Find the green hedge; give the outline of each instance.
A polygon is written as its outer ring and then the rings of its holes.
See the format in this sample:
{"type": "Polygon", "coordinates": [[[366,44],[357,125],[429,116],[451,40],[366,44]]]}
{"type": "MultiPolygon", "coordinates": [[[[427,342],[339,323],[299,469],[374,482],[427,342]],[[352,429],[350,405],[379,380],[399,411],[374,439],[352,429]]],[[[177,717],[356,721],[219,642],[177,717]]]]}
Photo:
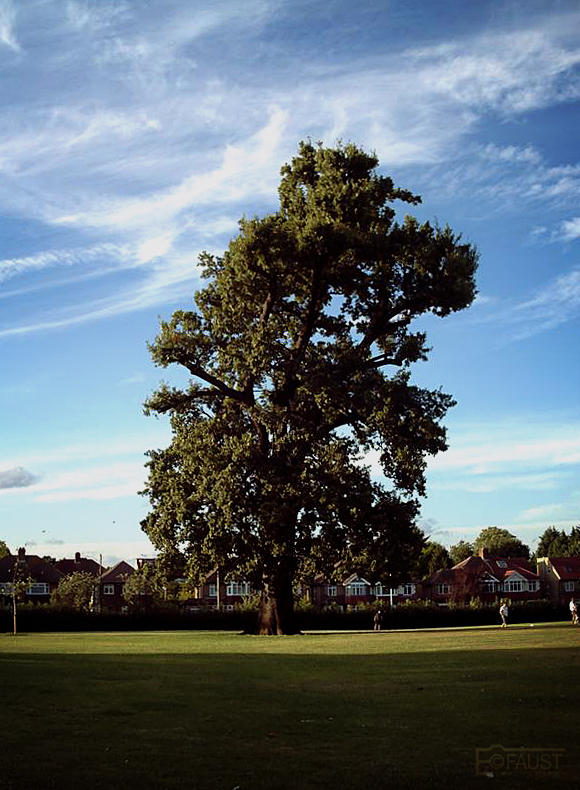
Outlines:
{"type": "MultiPolygon", "coordinates": [[[[23,632],[193,630],[215,630],[252,631],[256,621],[256,612],[251,610],[227,612],[206,610],[190,613],[181,613],[174,609],[125,614],[86,614],[60,609],[48,604],[24,604],[18,608],[18,631],[23,632]]],[[[429,602],[409,603],[383,608],[382,630],[401,629],[473,626],[499,624],[498,605],[480,605],[438,607],[429,602]]],[[[377,606],[371,605],[345,612],[339,609],[318,610],[308,605],[298,604],[296,613],[299,627],[304,631],[315,630],[370,630],[373,626],[373,619],[377,606]]],[[[543,600],[510,605],[509,623],[537,623],[570,619],[568,608],[543,600]]],[[[12,611],[10,607],[0,609],[0,632],[11,632],[13,628],[12,611]]]]}

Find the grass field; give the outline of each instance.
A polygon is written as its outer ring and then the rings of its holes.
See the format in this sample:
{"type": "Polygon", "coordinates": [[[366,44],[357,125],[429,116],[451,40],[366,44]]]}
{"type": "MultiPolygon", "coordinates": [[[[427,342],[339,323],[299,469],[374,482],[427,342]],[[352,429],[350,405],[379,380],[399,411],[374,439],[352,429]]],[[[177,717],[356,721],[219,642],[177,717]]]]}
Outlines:
{"type": "Polygon", "coordinates": [[[437,788],[578,786],[578,768],[580,630],[565,624],[440,631],[320,634],[272,638],[196,632],[0,635],[0,675],[3,731],[0,741],[0,790],[124,788],[214,790],[284,790],[292,788],[437,788]],[[524,769],[521,759],[513,770],[490,766],[493,777],[476,775],[476,749],[491,746],[566,749],[555,771],[524,769]]]}

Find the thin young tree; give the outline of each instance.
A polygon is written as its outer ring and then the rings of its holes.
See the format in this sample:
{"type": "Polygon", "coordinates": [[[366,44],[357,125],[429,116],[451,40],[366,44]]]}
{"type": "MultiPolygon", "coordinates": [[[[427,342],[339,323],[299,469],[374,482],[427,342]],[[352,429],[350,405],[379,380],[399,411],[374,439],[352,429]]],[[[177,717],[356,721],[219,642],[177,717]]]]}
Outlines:
{"type": "Polygon", "coordinates": [[[416,318],[428,312],[442,317],[468,306],[474,298],[477,252],[450,230],[412,219],[396,222],[393,201],[414,205],[421,200],[378,172],[378,159],[352,144],[330,148],[303,142],[291,164],[282,167],[278,211],[261,219],[241,219],[238,234],[221,257],[205,254],[200,257],[207,285],[195,295],[195,310],[175,312],[149,349],[157,366],[179,365],[191,375],[189,386],[183,390],[164,385],[145,402],[146,413],[169,414],[174,438],[168,448],[149,452],[149,479],[144,493],[151,499],[151,512],[141,525],[162,555],[180,552],[187,558],[189,573],[195,578],[215,567],[251,582],[261,595],[257,634],[294,633],[293,585],[302,573],[360,568],[394,583],[410,570],[425,540],[415,523],[418,495],[424,495],[426,457],[447,449],[442,419],[454,402],[449,395],[412,385],[410,366],[427,358],[426,335],[413,327],[416,318]],[[376,459],[387,481],[380,483],[372,473],[368,458],[376,459]]]}

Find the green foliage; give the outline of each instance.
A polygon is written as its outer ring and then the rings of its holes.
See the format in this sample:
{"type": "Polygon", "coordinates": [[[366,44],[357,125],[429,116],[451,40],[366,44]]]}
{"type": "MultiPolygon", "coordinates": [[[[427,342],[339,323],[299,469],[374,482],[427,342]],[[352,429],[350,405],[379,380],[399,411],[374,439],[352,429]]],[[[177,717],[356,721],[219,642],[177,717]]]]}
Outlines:
{"type": "Polygon", "coordinates": [[[242,596],[242,600],[235,604],[235,610],[238,612],[251,612],[256,613],[258,609],[260,601],[260,594],[254,593],[246,596],[242,596]]]}
{"type": "Polygon", "coordinates": [[[7,545],[3,540],[0,540],[0,559],[1,559],[7,556],[10,556],[11,554],[10,550],[7,545]]]}
{"type": "Polygon", "coordinates": [[[451,560],[453,566],[474,555],[474,544],[461,540],[456,544],[450,546],[449,553],[451,560]]]}
{"type": "Polygon", "coordinates": [[[559,530],[554,527],[548,527],[540,538],[537,549],[535,553],[536,558],[543,557],[567,557],[580,556],[580,525],[572,528],[569,535],[563,529],[559,530]]]}
{"type": "Polygon", "coordinates": [[[476,251],[452,232],[408,217],[401,223],[395,221],[394,200],[416,205],[420,199],[377,173],[378,160],[352,144],[329,149],[303,142],[291,164],[282,168],[279,211],[262,219],[240,220],[240,231],[222,257],[205,254],[200,258],[207,285],[195,295],[196,309],[176,311],[150,347],[154,362],[161,367],[180,366],[191,374],[190,386],[180,389],[164,385],[146,401],[146,413],[169,414],[174,438],[168,448],[149,452],[149,477],[145,492],[151,502],[151,512],[141,525],[162,556],[184,552],[191,578],[199,578],[217,565],[226,573],[233,571],[292,610],[292,584],[304,573],[363,568],[373,579],[383,575],[393,584],[409,572],[424,539],[415,524],[419,496],[425,493],[426,457],[447,449],[442,419],[454,402],[449,395],[411,385],[410,365],[427,357],[426,335],[411,330],[415,319],[426,312],[442,317],[468,306],[475,296],[476,251]],[[389,485],[379,485],[361,460],[370,450],[376,453],[389,485]]]}
{"type": "Polygon", "coordinates": [[[51,603],[58,607],[75,611],[86,612],[90,610],[95,583],[94,577],[87,573],[83,572],[75,572],[61,579],[57,588],[51,593],[51,603]]]}
{"type": "Polygon", "coordinates": [[[176,602],[182,598],[182,590],[176,582],[168,579],[162,565],[157,563],[153,565],[144,564],[128,577],[123,586],[123,596],[128,603],[133,605],[146,603],[154,605],[160,605],[170,602],[176,602]]]}
{"type": "Polygon", "coordinates": [[[432,541],[428,541],[422,550],[417,563],[417,573],[420,579],[424,579],[434,574],[437,570],[444,569],[451,567],[451,559],[449,554],[445,547],[439,543],[432,541]]]}
{"type": "Polygon", "coordinates": [[[509,558],[522,557],[529,558],[530,550],[528,546],[507,530],[497,527],[490,527],[482,530],[474,542],[474,552],[477,554],[481,548],[486,548],[492,557],[502,557],[509,558]]]}

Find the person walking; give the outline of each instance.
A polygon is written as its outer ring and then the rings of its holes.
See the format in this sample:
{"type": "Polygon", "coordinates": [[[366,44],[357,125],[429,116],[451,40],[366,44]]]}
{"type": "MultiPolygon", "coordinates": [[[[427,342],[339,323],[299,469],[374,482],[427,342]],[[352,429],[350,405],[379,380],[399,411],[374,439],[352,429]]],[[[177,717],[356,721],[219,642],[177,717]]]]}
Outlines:
{"type": "Polygon", "coordinates": [[[380,609],[375,613],[373,623],[374,621],[374,629],[375,631],[379,631],[381,630],[382,618],[382,612],[380,609]]]}
{"type": "Polygon", "coordinates": [[[509,626],[507,622],[509,613],[508,605],[504,602],[500,607],[499,611],[502,621],[502,628],[509,626]]]}
{"type": "Polygon", "coordinates": [[[571,598],[569,605],[572,621],[573,626],[578,624],[578,620],[577,605],[575,600],[571,598]]]}

